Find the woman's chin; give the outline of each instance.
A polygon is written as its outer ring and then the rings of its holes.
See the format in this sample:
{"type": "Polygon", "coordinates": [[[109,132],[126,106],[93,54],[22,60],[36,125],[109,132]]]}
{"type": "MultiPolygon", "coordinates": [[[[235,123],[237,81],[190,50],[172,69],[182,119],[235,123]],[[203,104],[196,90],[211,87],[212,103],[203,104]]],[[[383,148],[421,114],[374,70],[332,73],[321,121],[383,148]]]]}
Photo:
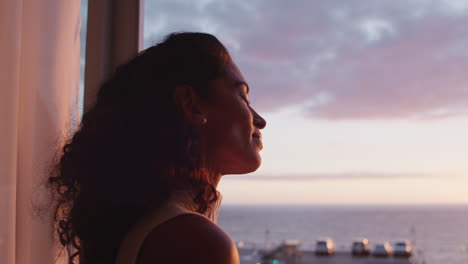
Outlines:
{"type": "Polygon", "coordinates": [[[251,173],[257,170],[260,166],[262,162],[262,159],[258,151],[252,151],[248,152],[244,152],[241,154],[235,155],[231,155],[231,158],[225,159],[216,166],[218,169],[217,171],[223,175],[232,174],[244,174],[251,173]]]}
{"type": "Polygon", "coordinates": [[[249,162],[242,165],[236,167],[232,173],[228,173],[231,174],[246,174],[254,172],[260,167],[261,163],[261,157],[259,156],[255,159],[253,159],[249,160],[249,162]]]}

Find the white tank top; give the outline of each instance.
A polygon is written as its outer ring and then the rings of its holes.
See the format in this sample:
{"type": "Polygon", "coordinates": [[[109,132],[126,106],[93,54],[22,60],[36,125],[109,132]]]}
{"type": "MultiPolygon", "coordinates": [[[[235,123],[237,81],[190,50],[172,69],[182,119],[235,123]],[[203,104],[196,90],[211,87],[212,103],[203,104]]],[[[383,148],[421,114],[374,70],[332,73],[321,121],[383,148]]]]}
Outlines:
{"type": "Polygon", "coordinates": [[[151,231],[161,224],[180,215],[187,214],[196,214],[204,216],[216,224],[218,213],[222,198],[221,194],[218,191],[218,200],[209,206],[206,212],[203,215],[195,211],[197,207],[193,200],[193,196],[186,192],[177,192],[161,207],[151,212],[139,220],[129,231],[124,238],[120,246],[116,260],[116,264],[136,264],[139,253],[144,241],[151,231]]]}

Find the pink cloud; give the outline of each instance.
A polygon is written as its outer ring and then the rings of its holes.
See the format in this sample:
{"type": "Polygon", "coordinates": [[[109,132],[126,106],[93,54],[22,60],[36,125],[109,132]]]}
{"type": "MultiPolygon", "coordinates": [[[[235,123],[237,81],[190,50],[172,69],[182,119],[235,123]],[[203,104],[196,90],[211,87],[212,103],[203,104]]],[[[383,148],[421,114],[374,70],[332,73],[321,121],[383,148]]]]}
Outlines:
{"type": "Polygon", "coordinates": [[[365,0],[356,2],[332,0],[314,1],[225,1],[217,0],[201,4],[173,1],[152,1],[146,13],[147,42],[155,40],[172,31],[189,30],[207,31],[216,35],[226,44],[250,83],[254,105],[261,111],[273,111],[286,107],[302,105],[306,116],[329,119],[375,119],[420,117],[424,118],[445,117],[457,114],[468,114],[468,73],[468,7],[463,11],[464,6],[450,6],[430,1],[411,2],[400,0],[380,2],[365,0]],[[327,94],[327,100],[312,104],[323,94],[327,94]]]}

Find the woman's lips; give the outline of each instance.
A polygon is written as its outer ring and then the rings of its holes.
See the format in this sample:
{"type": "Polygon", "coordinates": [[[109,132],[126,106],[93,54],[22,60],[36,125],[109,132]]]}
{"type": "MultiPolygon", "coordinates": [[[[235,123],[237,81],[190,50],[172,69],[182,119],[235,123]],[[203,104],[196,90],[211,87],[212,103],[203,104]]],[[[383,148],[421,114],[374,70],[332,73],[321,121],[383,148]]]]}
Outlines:
{"type": "Polygon", "coordinates": [[[252,139],[260,149],[263,149],[263,145],[261,137],[261,135],[254,134],[253,136],[252,134],[252,139]]]}
{"type": "Polygon", "coordinates": [[[253,135],[252,133],[252,137],[257,138],[259,138],[261,141],[262,137],[262,134],[258,133],[254,133],[253,135]]]}

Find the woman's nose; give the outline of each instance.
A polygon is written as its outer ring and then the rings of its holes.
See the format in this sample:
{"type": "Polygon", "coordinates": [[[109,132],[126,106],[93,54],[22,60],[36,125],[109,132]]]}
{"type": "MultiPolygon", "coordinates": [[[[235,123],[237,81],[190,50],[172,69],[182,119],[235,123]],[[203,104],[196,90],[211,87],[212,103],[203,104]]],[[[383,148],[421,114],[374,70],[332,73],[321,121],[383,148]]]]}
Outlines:
{"type": "Polygon", "coordinates": [[[253,115],[253,120],[254,126],[259,128],[260,129],[266,128],[265,127],[267,123],[265,119],[259,115],[256,111],[252,109],[253,115]]]}

